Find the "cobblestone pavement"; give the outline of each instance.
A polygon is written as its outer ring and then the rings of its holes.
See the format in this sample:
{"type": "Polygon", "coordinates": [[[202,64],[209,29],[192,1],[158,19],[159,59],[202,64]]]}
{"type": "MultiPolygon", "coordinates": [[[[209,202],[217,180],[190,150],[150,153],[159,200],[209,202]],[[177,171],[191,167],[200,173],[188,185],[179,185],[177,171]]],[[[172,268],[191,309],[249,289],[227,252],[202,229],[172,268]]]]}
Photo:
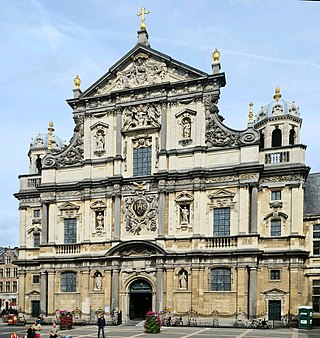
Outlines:
{"type": "MultiPolygon", "coordinates": [[[[194,327],[163,327],[160,333],[154,337],[161,338],[189,338],[193,337],[208,338],[260,338],[264,337],[275,338],[311,338],[320,337],[320,328],[307,331],[308,330],[288,329],[269,329],[263,330],[259,329],[235,328],[216,328],[194,327]]],[[[116,326],[106,327],[105,332],[106,338],[110,338],[123,337],[127,338],[142,337],[147,335],[143,331],[143,326],[123,326],[116,326]]],[[[72,338],[93,337],[97,337],[97,326],[79,326],[67,331],[60,331],[62,337],[71,336],[72,338]]],[[[25,331],[24,327],[9,327],[6,325],[0,325],[0,334],[1,338],[10,338],[11,332],[16,332],[20,338],[24,338],[25,331]]],[[[41,333],[41,338],[49,338],[49,334],[50,326],[43,326],[41,333]]]]}

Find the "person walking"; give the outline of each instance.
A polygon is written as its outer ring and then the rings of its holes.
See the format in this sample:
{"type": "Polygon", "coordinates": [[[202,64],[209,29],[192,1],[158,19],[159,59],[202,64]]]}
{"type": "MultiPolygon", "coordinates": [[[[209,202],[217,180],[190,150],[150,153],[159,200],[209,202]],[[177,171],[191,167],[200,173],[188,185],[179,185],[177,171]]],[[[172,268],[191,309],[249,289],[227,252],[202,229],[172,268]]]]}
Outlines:
{"type": "Polygon", "coordinates": [[[50,338],[57,338],[58,336],[58,329],[55,322],[54,322],[50,331],[50,338]]]}
{"type": "Polygon", "coordinates": [[[31,326],[29,325],[26,326],[27,332],[25,337],[28,338],[34,338],[35,333],[31,326]]]}
{"type": "Polygon", "coordinates": [[[34,335],[35,338],[40,338],[40,332],[42,328],[40,323],[36,321],[32,327],[32,330],[33,328],[35,334],[34,335]]]}
{"type": "Polygon", "coordinates": [[[104,316],[104,314],[100,314],[102,315],[98,318],[97,326],[98,324],[98,338],[100,338],[100,330],[102,333],[102,338],[105,338],[104,329],[104,328],[106,324],[104,316]]]}
{"type": "Polygon", "coordinates": [[[10,337],[13,338],[19,338],[17,334],[13,332],[10,337]]]}

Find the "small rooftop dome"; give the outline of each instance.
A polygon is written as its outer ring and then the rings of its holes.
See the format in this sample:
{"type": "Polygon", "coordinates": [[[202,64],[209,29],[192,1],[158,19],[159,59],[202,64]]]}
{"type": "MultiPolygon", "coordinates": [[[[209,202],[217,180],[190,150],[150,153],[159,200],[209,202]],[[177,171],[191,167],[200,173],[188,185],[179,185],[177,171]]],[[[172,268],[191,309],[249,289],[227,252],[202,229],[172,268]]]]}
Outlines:
{"type": "Polygon", "coordinates": [[[39,133],[36,137],[31,139],[30,146],[30,150],[33,149],[46,149],[50,150],[57,151],[61,150],[64,146],[64,142],[58,137],[54,135],[53,121],[50,121],[48,130],[47,134],[41,134],[39,133]]]}
{"type": "Polygon", "coordinates": [[[292,103],[290,103],[280,98],[282,97],[282,96],[280,92],[280,88],[278,85],[275,90],[275,93],[273,97],[273,101],[267,105],[263,106],[261,106],[259,113],[256,115],[255,122],[256,123],[264,119],[269,117],[282,115],[286,115],[291,114],[289,115],[299,116],[299,109],[300,108],[295,105],[295,101],[292,101],[292,103]]]}

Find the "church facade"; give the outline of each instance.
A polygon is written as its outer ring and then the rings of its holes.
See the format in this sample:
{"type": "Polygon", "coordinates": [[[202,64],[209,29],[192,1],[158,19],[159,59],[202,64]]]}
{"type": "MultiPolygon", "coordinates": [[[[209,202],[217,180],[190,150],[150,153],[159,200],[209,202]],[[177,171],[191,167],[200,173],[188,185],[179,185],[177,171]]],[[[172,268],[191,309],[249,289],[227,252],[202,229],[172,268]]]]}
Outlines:
{"type": "Polygon", "coordinates": [[[67,146],[56,136],[51,122],[47,134],[39,134],[30,144],[30,173],[20,176],[20,190],[15,195],[19,202],[20,215],[19,288],[18,306],[29,316],[36,316],[41,312],[48,317],[53,317],[57,309],[76,310],[88,319],[93,311],[121,312],[123,321],[144,317],[147,310],[170,312],[182,316],[193,313],[202,316],[237,316],[241,314],[249,318],[263,317],[277,320],[297,314],[299,306],[315,303],[320,270],[316,268],[318,252],[314,252],[314,229],[320,230],[320,213],[312,207],[308,219],[304,220],[305,187],[310,169],[304,161],[306,146],[300,143],[301,120],[297,105],[283,100],[278,86],[270,103],[262,107],[254,118],[251,104],[247,128],[239,132],[224,125],[218,107],[221,88],[225,86],[225,74],[220,71],[219,51],[213,54],[212,73],[208,74],[180,62],[150,47],[147,32],[144,27],[138,32],[138,43],[104,75],[85,91],[81,90],[79,76],[75,80],[74,97],[67,101],[73,112],[75,124],[73,137],[67,146]]]}

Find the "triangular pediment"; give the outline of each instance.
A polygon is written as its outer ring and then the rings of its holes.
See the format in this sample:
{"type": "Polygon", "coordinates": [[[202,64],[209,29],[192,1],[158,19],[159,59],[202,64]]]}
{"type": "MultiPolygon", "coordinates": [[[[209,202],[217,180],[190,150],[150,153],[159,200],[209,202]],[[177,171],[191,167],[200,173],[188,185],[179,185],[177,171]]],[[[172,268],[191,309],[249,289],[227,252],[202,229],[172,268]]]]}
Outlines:
{"type": "Polygon", "coordinates": [[[77,210],[81,207],[79,206],[78,206],[72,203],[68,202],[66,203],[65,203],[58,208],[61,210],[77,210]]]}
{"type": "Polygon", "coordinates": [[[283,290],[278,288],[271,288],[273,289],[269,289],[263,292],[266,294],[271,295],[273,294],[274,295],[278,294],[276,295],[281,294],[285,294],[287,293],[283,290]]]}
{"type": "Polygon", "coordinates": [[[235,195],[236,194],[225,189],[220,189],[212,193],[208,196],[210,199],[214,199],[227,198],[233,198],[235,195]]]}
{"type": "Polygon", "coordinates": [[[185,81],[206,77],[208,74],[173,59],[169,56],[143,45],[139,44],[129,52],[115,64],[111,67],[107,73],[85,91],[82,94],[79,98],[105,95],[112,92],[159,84],[163,83],[185,81]]]}

